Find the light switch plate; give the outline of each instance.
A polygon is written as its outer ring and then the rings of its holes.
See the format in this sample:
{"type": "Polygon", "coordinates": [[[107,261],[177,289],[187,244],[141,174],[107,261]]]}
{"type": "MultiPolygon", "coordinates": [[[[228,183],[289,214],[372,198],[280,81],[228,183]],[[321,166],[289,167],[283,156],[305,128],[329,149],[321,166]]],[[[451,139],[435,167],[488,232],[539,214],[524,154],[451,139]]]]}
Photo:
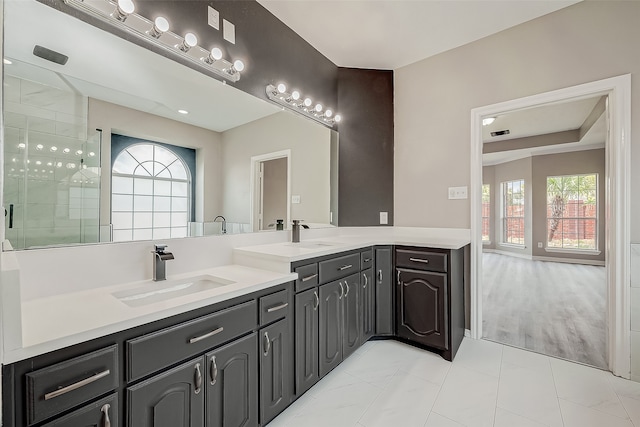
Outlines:
{"type": "Polygon", "coordinates": [[[223,38],[231,43],[235,44],[235,25],[225,19],[223,19],[223,38]]]}
{"type": "Polygon", "coordinates": [[[208,25],[212,27],[217,30],[219,30],[219,21],[220,15],[219,17],[219,12],[210,6],[208,6],[208,25]]]}
{"type": "Polygon", "coordinates": [[[538,242],[537,245],[538,248],[543,248],[543,244],[542,242],[538,242]]]}
{"type": "Polygon", "coordinates": [[[301,196],[299,195],[292,195],[292,198],[291,203],[294,204],[300,204],[301,202],[301,196]]]}
{"type": "Polygon", "coordinates": [[[388,224],[388,212],[380,212],[380,223],[381,225],[385,225],[388,224]]]}
{"type": "Polygon", "coordinates": [[[467,185],[462,187],[449,187],[448,190],[448,199],[452,200],[459,199],[467,199],[468,197],[468,189],[467,185]]]}

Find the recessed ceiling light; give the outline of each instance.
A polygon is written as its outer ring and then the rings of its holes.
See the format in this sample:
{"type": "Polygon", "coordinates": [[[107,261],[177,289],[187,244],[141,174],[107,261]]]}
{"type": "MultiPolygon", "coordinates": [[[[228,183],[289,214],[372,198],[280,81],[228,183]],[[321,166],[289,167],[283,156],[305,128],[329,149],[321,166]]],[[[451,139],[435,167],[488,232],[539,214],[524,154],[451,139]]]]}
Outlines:
{"type": "Polygon", "coordinates": [[[7,65],[11,65],[12,63],[12,61],[8,59],[4,58],[3,61],[4,64],[7,65]]]}
{"type": "Polygon", "coordinates": [[[181,114],[184,114],[185,115],[190,113],[186,110],[181,109],[177,111],[181,114]]]}
{"type": "Polygon", "coordinates": [[[484,118],[482,121],[483,126],[486,126],[492,124],[495,120],[497,118],[493,117],[486,117],[488,118],[484,118]]]}

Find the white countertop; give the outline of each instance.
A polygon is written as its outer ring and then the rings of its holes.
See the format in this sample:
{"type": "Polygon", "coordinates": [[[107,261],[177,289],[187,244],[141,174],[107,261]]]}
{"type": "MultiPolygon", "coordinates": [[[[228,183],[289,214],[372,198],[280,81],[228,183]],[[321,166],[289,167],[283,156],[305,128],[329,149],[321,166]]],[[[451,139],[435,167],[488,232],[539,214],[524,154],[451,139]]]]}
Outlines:
{"type": "Polygon", "coordinates": [[[51,351],[138,326],[178,314],[291,281],[298,277],[295,273],[283,274],[236,265],[230,265],[192,272],[188,274],[169,276],[167,280],[182,279],[199,275],[210,275],[229,280],[236,283],[138,307],[130,307],[111,294],[115,292],[140,287],[152,281],[137,282],[57,295],[28,301],[22,303],[22,348],[7,351],[4,355],[4,363],[11,363],[51,351]]]}

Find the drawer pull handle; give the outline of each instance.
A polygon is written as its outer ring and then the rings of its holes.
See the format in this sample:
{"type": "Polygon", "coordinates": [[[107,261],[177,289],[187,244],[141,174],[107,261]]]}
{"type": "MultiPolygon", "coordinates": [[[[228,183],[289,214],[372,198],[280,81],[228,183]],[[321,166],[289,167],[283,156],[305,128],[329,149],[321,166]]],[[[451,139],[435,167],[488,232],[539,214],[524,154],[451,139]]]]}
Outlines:
{"type": "Polygon", "coordinates": [[[319,305],[319,299],[318,292],[316,291],[314,291],[315,303],[314,308],[313,308],[315,312],[318,309],[319,305]]]}
{"type": "Polygon", "coordinates": [[[341,300],[343,298],[344,294],[344,288],[342,282],[339,282],[339,284],[341,291],[339,298],[341,300]]]}
{"type": "Polygon", "coordinates": [[[195,366],[195,394],[199,394],[202,388],[202,376],[199,363],[198,362],[195,366]]]}
{"type": "Polygon", "coordinates": [[[60,388],[44,395],[44,400],[49,400],[85,386],[101,379],[111,374],[108,368],[107,370],[101,372],[83,380],[77,382],[68,386],[60,388]]]}
{"type": "Polygon", "coordinates": [[[277,306],[274,306],[267,309],[267,312],[270,313],[280,310],[287,307],[288,305],[288,303],[284,303],[277,306]]]}
{"type": "Polygon", "coordinates": [[[383,281],[383,273],[382,269],[379,269],[378,272],[378,281],[381,282],[383,281]]]}
{"type": "Polygon", "coordinates": [[[267,356],[270,350],[271,344],[268,334],[268,332],[265,332],[264,337],[264,342],[266,345],[265,347],[263,344],[263,350],[264,348],[263,355],[266,356],[267,356]]]}
{"type": "Polygon", "coordinates": [[[415,262],[427,264],[429,263],[429,260],[425,259],[414,258],[410,258],[410,261],[415,262]]]}
{"type": "Polygon", "coordinates": [[[345,281],[346,291],[344,295],[345,298],[349,297],[348,296],[349,290],[350,289],[348,284],[349,283],[345,281]]]}
{"type": "Polygon", "coordinates": [[[224,328],[220,327],[204,335],[192,338],[189,340],[189,344],[192,344],[208,338],[213,336],[219,333],[223,332],[224,328]]]}
{"type": "Polygon", "coordinates": [[[371,258],[365,258],[364,260],[365,264],[366,262],[370,262],[371,260],[371,258]]]}
{"type": "Polygon", "coordinates": [[[368,284],[368,278],[366,274],[367,273],[363,273],[364,282],[363,289],[367,289],[366,288],[368,284]]]}
{"type": "Polygon", "coordinates": [[[338,271],[341,271],[346,270],[353,267],[354,266],[350,264],[348,265],[343,265],[343,266],[338,268],[338,271]]]}
{"type": "Polygon", "coordinates": [[[216,384],[217,380],[218,373],[218,369],[216,360],[216,356],[212,356],[211,363],[211,372],[210,370],[211,379],[210,383],[212,386],[216,384]]]}
{"type": "Polygon", "coordinates": [[[108,412],[110,408],[110,404],[106,404],[102,406],[101,411],[103,414],[103,420],[102,427],[111,427],[111,424],[108,412]]]}
{"type": "Polygon", "coordinates": [[[302,278],[301,281],[304,282],[311,280],[317,277],[319,275],[316,273],[302,278]]]}

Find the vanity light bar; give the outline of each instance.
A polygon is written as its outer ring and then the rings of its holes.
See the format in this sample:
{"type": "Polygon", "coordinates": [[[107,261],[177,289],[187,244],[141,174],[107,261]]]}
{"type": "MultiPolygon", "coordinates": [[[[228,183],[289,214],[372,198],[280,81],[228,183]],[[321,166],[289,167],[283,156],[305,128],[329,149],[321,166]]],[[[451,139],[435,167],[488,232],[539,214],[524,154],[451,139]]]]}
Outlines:
{"type": "Polygon", "coordinates": [[[186,33],[184,37],[169,31],[169,23],[166,18],[161,17],[152,21],[136,13],[131,0],[120,0],[115,2],[108,0],[64,0],[66,4],[87,14],[148,42],[184,59],[199,67],[210,71],[232,82],[237,82],[241,77],[240,73],[245,68],[245,64],[238,59],[232,63],[222,58],[220,49],[215,48],[207,50],[197,45],[197,39],[193,33],[186,33]],[[214,50],[216,54],[212,55],[214,50]]]}
{"type": "Polygon", "coordinates": [[[269,100],[290,110],[303,115],[321,123],[332,127],[341,120],[340,114],[336,114],[330,109],[326,109],[320,104],[313,105],[312,101],[309,97],[302,98],[299,92],[295,90],[288,92],[285,85],[281,83],[276,86],[270,84],[266,86],[266,93],[269,100]]]}

